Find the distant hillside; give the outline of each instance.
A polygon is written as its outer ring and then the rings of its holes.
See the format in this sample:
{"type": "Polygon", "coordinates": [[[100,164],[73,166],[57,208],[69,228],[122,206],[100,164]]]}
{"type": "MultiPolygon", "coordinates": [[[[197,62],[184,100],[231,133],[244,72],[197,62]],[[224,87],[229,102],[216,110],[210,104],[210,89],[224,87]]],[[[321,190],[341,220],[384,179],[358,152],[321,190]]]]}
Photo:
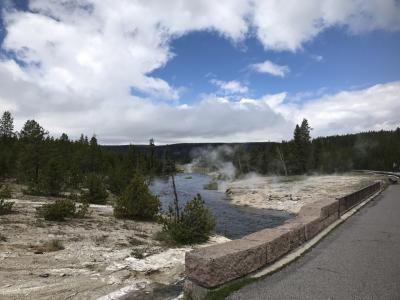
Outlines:
{"type": "MultiPolygon", "coordinates": [[[[180,163],[189,163],[193,158],[192,153],[197,149],[209,149],[211,150],[224,145],[232,147],[242,146],[244,150],[249,151],[255,151],[264,149],[268,148],[273,145],[278,144],[273,142],[251,142],[249,143],[182,143],[166,145],[155,146],[155,152],[156,157],[161,158],[167,153],[169,157],[180,163]]],[[[114,146],[109,145],[105,146],[101,146],[105,149],[112,151],[123,153],[127,152],[129,148],[129,145],[122,145],[114,146]]],[[[149,153],[151,148],[149,145],[133,145],[138,149],[146,153],[149,153]]]]}
{"type": "MultiPolygon", "coordinates": [[[[318,172],[327,173],[348,171],[354,169],[370,169],[386,171],[392,171],[395,163],[397,170],[399,170],[400,160],[400,127],[395,130],[385,130],[324,137],[319,137],[312,140],[310,169],[318,172]]],[[[163,158],[166,153],[172,158],[179,163],[186,163],[191,162],[196,149],[202,148],[211,150],[224,145],[231,146],[237,152],[234,156],[233,162],[235,166],[242,165],[241,169],[263,173],[279,173],[279,163],[277,163],[277,147],[281,150],[289,164],[294,160],[292,153],[293,148],[290,142],[279,143],[269,142],[253,142],[249,143],[186,143],[157,146],[154,148],[155,154],[158,158],[163,158]]],[[[126,152],[129,146],[103,146],[103,148],[113,151],[122,152],[126,152]]],[[[146,145],[135,145],[136,149],[148,154],[150,151],[150,146],[146,145]]]]}

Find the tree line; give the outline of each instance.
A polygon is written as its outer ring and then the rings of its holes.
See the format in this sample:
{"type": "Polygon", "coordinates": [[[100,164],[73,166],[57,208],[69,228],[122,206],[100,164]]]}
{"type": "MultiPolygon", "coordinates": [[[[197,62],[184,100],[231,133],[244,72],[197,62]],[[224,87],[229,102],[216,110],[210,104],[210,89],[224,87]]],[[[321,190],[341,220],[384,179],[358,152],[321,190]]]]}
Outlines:
{"type": "Polygon", "coordinates": [[[26,192],[31,194],[56,196],[62,191],[74,190],[98,185],[99,181],[115,194],[120,196],[136,173],[147,178],[167,173],[167,168],[171,163],[166,154],[161,158],[154,156],[154,140],[150,141],[150,151],[144,152],[137,149],[134,145],[130,145],[127,152],[119,153],[105,149],[99,145],[95,134],[90,139],[82,134],[78,140],[71,140],[65,132],[58,138],[52,137],[36,120],[27,120],[19,132],[14,131],[14,124],[11,112],[5,111],[0,120],[0,179],[15,178],[19,183],[26,184],[28,188],[26,192]]]}
{"type": "Polygon", "coordinates": [[[251,149],[246,149],[246,144],[237,147],[230,158],[237,170],[238,175],[254,172],[261,174],[269,174],[292,175],[320,173],[326,174],[346,172],[356,170],[400,171],[400,129],[363,132],[362,133],[320,137],[311,140],[310,133],[312,129],[305,118],[300,125],[296,125],[292,140],[279,143],[270,143],[251,147],[251,149]]]}
{"type": "Polygon", "coordinates": [[[399,167],[400,163],[400,128],[393,130],[387,130],[364,132],[355,134],[351,134],[322,137],[311,139],[310,135],[311,127],[305,118],[300,125],[296,125],[292,140],[279,143],[274,143],[265,147],[254,148],[250,151],[240,151],[233,160],[234,165],[243,173],[252,172],[256,172],[262,174],[281,174],[293,175],[319,173],[326,174],[346,172],[356,170],[400,171],[399,167]]]}

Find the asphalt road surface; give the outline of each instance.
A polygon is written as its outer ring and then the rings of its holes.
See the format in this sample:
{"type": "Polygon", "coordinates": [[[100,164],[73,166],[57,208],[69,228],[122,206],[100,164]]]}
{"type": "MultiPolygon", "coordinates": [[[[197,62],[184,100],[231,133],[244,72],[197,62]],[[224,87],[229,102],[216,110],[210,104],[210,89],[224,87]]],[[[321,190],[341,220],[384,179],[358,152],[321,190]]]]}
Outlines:
{"type": "Polygon", "coordinates": [[[335,229],[310,251],[302,257],[281,270],[263,279],[244,287],[231,295],[228,299],[330,299],[400,299],[400,185],[392,185],[385,192],[369,203],[340,226],[335,229]]]}

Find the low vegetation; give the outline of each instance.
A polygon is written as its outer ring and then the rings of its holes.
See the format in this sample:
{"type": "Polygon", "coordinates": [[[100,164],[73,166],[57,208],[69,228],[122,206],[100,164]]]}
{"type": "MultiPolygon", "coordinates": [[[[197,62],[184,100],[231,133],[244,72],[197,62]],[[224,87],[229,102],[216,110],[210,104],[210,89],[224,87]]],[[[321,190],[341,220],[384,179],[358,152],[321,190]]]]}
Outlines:
{"type": "Polygon", "coordinates": [[[6,242],[7,241],[7,237],[0,233],[0,242],[6,242]]]}
{"type": "Polygon", "coordinates": [[[190,244],[207,242],[215,226],[215,220],[210,211],[205,206],[200,194],[195,197],[186,203],[183,210],[177,215],[171,207],[169,215],[162,220],[163,224],[163,230],[171,239],[180,244],[190,244]]]}
{"type": "Polygon", "coordinates": [[[142,177],[136,174],[128,186],[122,194],[116,201],[114,205],[114,213],[115,217],[119,218],[145,220],[152,220],[156,219],[160,209],[160,203],[159,199],[150,192],[147,185],[142,177]]]}
{"type": "Polygon", "coordinates": [[[8,199],[12,197],[12,195],[11,190],[9,185],[5,184],[4,185],[0,185],[0,199],[8,199]]]}
{"type": "Polygon", "coordinates": [[[35,253],[53,252],[58,251],[66,249],[65,248],[62,241],[58,239],[52,239],[52,240],[45,242],[39,245],[37,245],[31,246],[35,253]]]}
{"type": "Polygon", "coordinates": [[[73,200],[66,199],[59,199],[53,203],[45,204],[38,208],[37,209],[37,213],[39,217],[43,217],[45,220],[52,221],[65,221],[66,218],[82,218],[86,216],[89,212],[89,204],[84,202],[78,205],[78,208],[73,200]]]}
{"type": "Polygon", "coordinates": [[[14,202],[8,201],[3,200],[5,199],[0,199],[0,215],[3,215],[12,213],[13,211],[12,206],[13,208],[14,202]]]}

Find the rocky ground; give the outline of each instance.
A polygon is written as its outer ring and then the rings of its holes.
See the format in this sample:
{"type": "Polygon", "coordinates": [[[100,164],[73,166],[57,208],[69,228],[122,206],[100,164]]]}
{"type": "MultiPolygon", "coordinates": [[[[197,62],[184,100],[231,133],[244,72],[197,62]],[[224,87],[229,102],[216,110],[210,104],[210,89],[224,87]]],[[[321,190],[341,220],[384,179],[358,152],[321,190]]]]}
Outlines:
{"type": "MultiPolygon", "coordinates": [[[[155,239],[155,234],[161,230],[161,225],[154,223],[115,219],[112,215],[112,207],[105,205],[91,205],[91,216],[83,219],[71,219],[64,222],[50,222],[36,217],[35,208],[54,199],[42,197],[27,197],[17,193],[13,198],[16,213],[0,216],[0,299],[114,299],[129,292],[139,291],[144,295],[153,293],[154,289],[162,289],[181,280],[184,268],[184,255],[192,247],[170,247],[155,239]]],[[[213,237],[208,244],[226,241],[224,237],[213,237]]]]}
{"type": "Polygon", "coordinates": [[[247,206],[259,208],[282,210],[294,213],[297,213],[303,205],[322,199],[337,198],[353,192],[374,182],[383,178],[381,175],[355,174],[343,174],[345,175],[307,176],[297,176],[279,177],[265,176],[267,177],[253,175],[241,180],[236,180],[227,184],[223,187],[226,191],[227,198],[235,205],[247,206]]]}

